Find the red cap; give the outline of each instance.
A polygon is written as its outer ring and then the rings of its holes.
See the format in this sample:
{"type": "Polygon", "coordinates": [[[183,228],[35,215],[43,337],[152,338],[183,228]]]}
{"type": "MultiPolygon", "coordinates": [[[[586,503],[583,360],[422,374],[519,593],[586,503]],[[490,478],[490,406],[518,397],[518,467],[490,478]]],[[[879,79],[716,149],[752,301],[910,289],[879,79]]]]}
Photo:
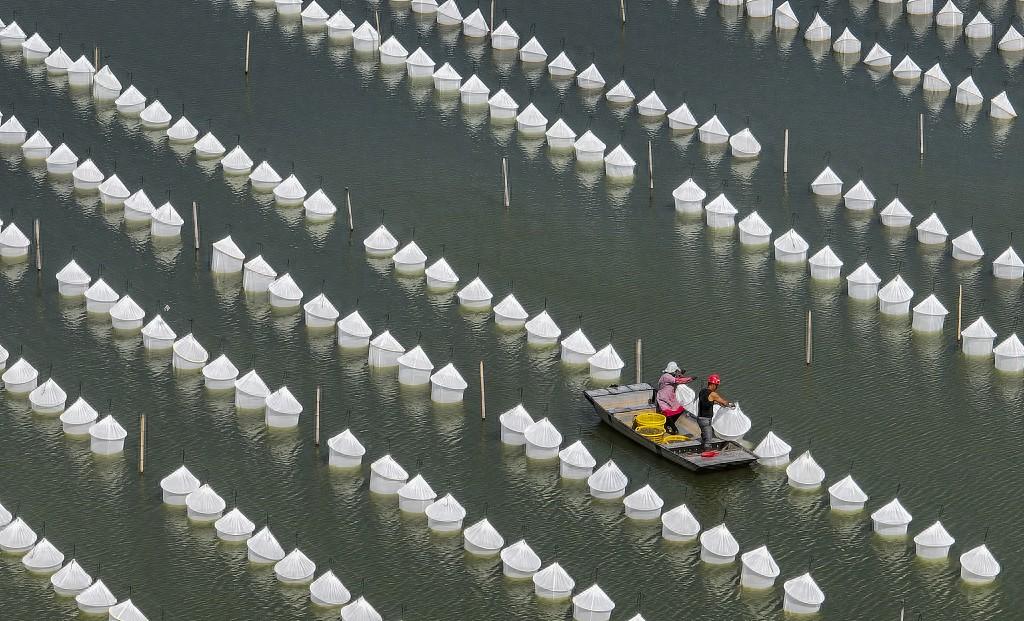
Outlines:
{"type": "Polygon", "coordinates": [[[718,385],[721,384],[721,380],[719,375],[717,374],[713,374],[709,376],[707,380],[709,384],[714,384],[718,385]]]}

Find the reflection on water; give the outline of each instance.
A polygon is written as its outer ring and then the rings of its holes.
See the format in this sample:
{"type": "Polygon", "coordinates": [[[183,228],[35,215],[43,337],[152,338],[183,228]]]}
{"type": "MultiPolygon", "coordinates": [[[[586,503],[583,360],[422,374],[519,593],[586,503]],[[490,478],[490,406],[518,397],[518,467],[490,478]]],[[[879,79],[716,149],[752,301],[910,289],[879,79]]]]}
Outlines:
{"type": "MultiPolygon", "coordinates": [[[[393,73],[382,81],[378,63],[277,18],[272,7],[255,10],[257,70],[245,84],[235,61],[249,9],[233,1],[234,13],[201,5],[183,7],[198,43],[168,50],[155,27],[174,19],[147,2],[101,21],[86,15],[59,25],[42,12],[39,29],[111,42],[113,58],[129,58],[142,86],[189,87],[190,118],[216,117],[278,158],[295,158],[365,190],[367,204],[388,209],[389,222],[423,222],[424,248],[447,243],[464,262],[490,255],[488,283],[515,279],[524,292],[549,294],[586,313],[590,337],[603,343],[607,328],[644,336],[651,368],[677,357],[696,369],[726,369],[728,395],[751,400],[759,438],[770,415],[790,442],[813,435],[825,469],[867,450],[857,478],[876,496],[898,467],[919,513],[947,495],[949,480],[964,480],[948,511],[958,538],[968,522],[1006,523],[1013,514],[993,476],[941,459],[952,421],[984,414],[987,425],[960,441],[966,454],[981,454],[995,441],[1019,444],[1020,381],[993,373],[990,362],[964,361],[953,347],[953,316],[938,338],[907,333],[908,319],[889,320],[842,297],[843,283],[822,284],[768,262],[768,252],[737,248],[734,234],[707,234],[699,219],[676,218],[667,205],[689,157],[704,188],[732,176],[739,206],[759,192],[769,221],[785,221],[777,157],[739,164],[722,151],[693,147],[694,133],[671,134],[626,117],[626,147],[640,154],[647,139],[672,142],[652,201],[638,173],[636,189],[604,182],[601,166],[566,176],[572,155],[535,157],[536,146],[488,123],[484,108],[466,132],[424,117],[455,113],[459,100],[437,96],[435,107],[421,107],[422,92],[393,73]],[[490,184],[498,146],[519,176],[516,207],[502,220],[473,198],[490,184]],[[812,301],[823,322],[814,367],[802,368],[800,312],[812,301]],[[401,169],[419,179],[414,194],[397,185],[380,158],[408,151],[410,160],[432,165],[401,169]],[[887,416],[862,416],[895,395],[913,402],[887,416]],[[363,78],[347,76],[349,59],[363,78]]],[[[5,479],[4,499],[21,498],[66,541],[88,542],[120,597],[131,582],[151,619],[162,606],[184,618],[318,618],[301,590],[280,588],[269,568],[249,568],[239,547],[221,544],[177,514],[154,516],[158,477],[174,468],[181,445],[209,468],[221,494],[236,486],[251,519],[272,510],[280,541],[290,549],[295,529],[322,570],[333,555],[349,588],[369,595],[388,618],[399,616],[402,599],[422,611],[452,605],[450,615],[558,617],[569,607],[536,605],[527,585],[506,583],[497,562],[464,559],[458,537],[440,538],[365,492],[365,469],[345,474],[327,470],[325,450],[312,454],[309,409],[295,432],[268,433],[261,413],[234,413],[229,396],[206,392],[198,375],[171,376],[169,354],[151,354],[85,317],[82,305],[58,303],[51,272],[35,282],[28,263],[4,267],[5,345],[33,336],[50,358],[64,360],[98,397],[112,395],[131,436],[124,456],[94,459],[86,442],[63,439],[55,420],[30,417],[23,403],[1,398],[3,451],[20,476],[5,479]],[[156,426],[146,478],[135,475],[136,412],[151,412],[156,426]],[[385,587],[398,567],[405,578],[400,597],[385,587]]],[[[195,259],[189,234],[167,245],[148,239],[148,227],[126,228],[119,210],[99,211],[94,197],[75,196],[67,181],[52,186],[39,162],[25,176],[18,152],[9,153],[3,179],[22,211],[43,219],[50,239],[79,245],[93,257],[132,262],[132,280],[153,299],[170,300],[215,336],[269,361],[271,385],[287,382],[307,398],[320,382],[374,456],[392,448],[408,468],[420,457],[429,480],[454,488],[476,518],[490,502],[490,514],[510,541],[525,521],[545,562],[557,556],[584,587],[595,565],[623,615],[632,609],[636,575],[679,578],[697,619],[778,614],[781,590],[758,597],[738,590],[735,566],[721,573],[698,563],[695,546],[669,546],[645,526],[623,521],[620,504],[591,502],[585,484],[559,481],[556,466],[527,463],[520,452],[498,451],[494,415],[481,423],[472,387],[463,406],[431,405],[426,391],[400,389],[393,372],[368,371],[365,352],[337,352],[332,339],[299,329],[300,315],[273,316],[265,298],[240,297],[237,285],[206,278],[208,247],[195,259]]],[[[723,115],[751,106],[768,153],[785,123],[814,155],[793,154],[792,188],[813,177],[825,147],[866,163],[872,188],[900,179],[919,219],[938,187],[945,193],[934,209],[958,232],[967,224],[950,216],[967,200],[1012,205],[999,182],[1012,177],[991,158],[1019,146],[1014,125],[990,124],[984,111],[957,111],[948,97],[924,102],[951,127],[929,128],[929,157],[870,171],[880,135],[893,145],[914,143],[915,84],[907,101],[861,72],[829,71],[833,54],[807,55],[795,32],[767,29],[727,7],[693,24],[690,10],[710,11],[701,0],[677,7],[680,22],[660,11],[634,12],[625,31],[589,18],[590,6],[530,7],[549,33],[564,18],[578,30],[566,47],[582,67],[589,52],[572,48],[589,41],[608,65],[663,49],[662,58],[685,58],[689,47],[730,50],[715,63],[744,62],[742,70],[713,71],[715,84],[681,66],[680,72],[704,118],[721,92],[723,115]],[[953,161],[969,163],[951,191],[945,185],[953,161]],[[766,87],[775,90],[771,114],[758,114],[766,87]],[[816,64],[815,97],[807,97],[806,70],[816,64]]],[[[88,98],[68,98],[67,80],[37,77],[52,93],[37,92],[13,55],[3,55],[16,110],[54,110],[46,131],[121,159],[122,166],[205,206],[203,232],[234,222],[240,241],[264,240],[276,266],[293,257],[311,283],[325,277],[331,300],[363,299],[364,314],[377,320],[389,310],[406,341],[419,330],[441,352],[455,343],[454,363],[469,377],[480,359],[487,363],[489,409],[515,401],[514,388],[522,385],[566,434],[586,423],[586,442],[602,462],[615,433],[599,426],[578,394],[592,385],[585,369],[562,366],[555,353],[524,348],[522,333],[495,332],[490,314],[456,311],[452,294],[423,294],[422,279],[396,282],[388,263],[367,269],[330,227],[309,227],[298,212],[277,210],[270,195],[250,194],[244,181],[194,169],[190,148],[166,151],[162,132],[150,134],[106,105],[83,119],[88,98]]],[[[821,618],[839,618],[855,604],[882,618],[904,594],[925,591],[934,618],[998,618],[1020,594],[1011,580],[981,590],[960,586],[954,561],[943,571],[920,565],[906,541],[892,548],[873,542],[865,513],[847,521],[828,513],[825,494],[796,495],[778,470],[699,478],[667,467],[652,474],[652,484],[672,507],[685,492],[703,522],[715,524],[725,503],[745,550],[767,523],[786,577],[797,575],[807,551],[839,557],[814,569],[829,598],[821,618]]],[[[985,265],[956,267],[945,252],[909,251],[913,231],[893,232],[830,204],[814,204],[817,215],[796,227],[818,249],[826,225],[836,231],[829,241],[852,268],[860,248],[881,273],[904,272],[921,297],[932,288],[950,309],[962,282],[970,318],[984,313],[1004,336],[1020,311],[1019,288],[992,281],[985,265]]],[[[541,109],[573,87],[489,54],[486,40],[464,45],[457,29],[433,28],[431,19],[410,19],[404,6],[395,16],[400,39],[419,28],[465,76],[475,69],[494,88],[504,75],[517,94],[532,80],[541,109]]],[[[13,618],[71,618],[73,603],[54,604],[16,569],[11,574],[13,618]]],[[[597,134],[614,137],[619,121],[598,95],[566,98],[566,119],[578,132],[592,113],[597,134]]],[[[647,469],[649,456],[623,443],[614,456],[636,483],[647,469]]],[[[1016,561],[1019,535],[993,528],[993,548],[1006,568],[1016,561]]],[[[878,5],[894,36],[920,36],[920,23],[878,5]]],[[[964,48],[983,62],[979,76],[1012,64],[1012,57],[964,48]]],[[[995,212],[976,231],[1001,239],[1014,223],[995,212]]],[[[647,618],[672,618],[671,606],[649,594],[644,607],[647,618]]],[[[658,83],[670,110],[687,95],[658,83]]]]}

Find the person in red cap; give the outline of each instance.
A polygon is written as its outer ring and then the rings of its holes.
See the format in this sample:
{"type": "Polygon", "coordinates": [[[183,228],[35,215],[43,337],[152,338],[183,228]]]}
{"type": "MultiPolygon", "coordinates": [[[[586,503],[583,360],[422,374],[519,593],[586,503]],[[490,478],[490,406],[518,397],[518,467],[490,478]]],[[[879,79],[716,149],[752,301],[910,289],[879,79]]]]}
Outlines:
{"type": "Polygon", "coordinates": [[[679,434],[675,422],[684,412],[684,407],[679,401],[676,394],[676,386],[691,382],[694,378],[685,376],[685,370],[680,368],[675,361],[668,363],[659,380],[656,401],[658,411],[666,417],[666,431],[671,434],[679,434]]]}
{"type": "Polygon", "coordinates": [[[708,377],[706,388],[702,388],[698,394],[698,409],[696,420],[701,430],[701,442],[702,450],[706,450],[713,436],[712,421],[714,410],[714,405],[717,404],[722,407],[733,407],[732,403],[718,394],[717,390],[721,383],[720,375],[713,374],[708,377]]]}

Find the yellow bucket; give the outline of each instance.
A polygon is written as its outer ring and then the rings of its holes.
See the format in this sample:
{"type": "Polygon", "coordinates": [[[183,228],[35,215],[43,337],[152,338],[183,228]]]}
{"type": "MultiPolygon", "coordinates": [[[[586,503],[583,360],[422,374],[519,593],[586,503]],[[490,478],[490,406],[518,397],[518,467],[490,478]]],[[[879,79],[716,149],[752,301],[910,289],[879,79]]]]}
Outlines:
{"type": "Polygon", "coordinates": [[[657,427],[664,428],[666,421],[666,417],[659,413],[643,413],[635,416],[635,427],[657,427]]]}
{"type": "Polygon", "coordinates": [[[663,437],[662,442],[665,443],[680,442],[687,441],[691,439],[688,435],[667,435],[663,437]]]}
{"type": "Polygon", "coordinates": [[[637,432],[643,437],[656,443],[661,443],[665,435],[664,427],[644,426],[637,428],[637,432]]]}

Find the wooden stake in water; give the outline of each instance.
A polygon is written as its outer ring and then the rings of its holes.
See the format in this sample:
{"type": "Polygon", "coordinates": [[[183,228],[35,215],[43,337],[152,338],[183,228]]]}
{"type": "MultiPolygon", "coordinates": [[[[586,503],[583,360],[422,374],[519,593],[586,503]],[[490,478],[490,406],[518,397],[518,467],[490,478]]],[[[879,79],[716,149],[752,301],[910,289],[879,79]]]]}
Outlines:
{"type": "Polygon", "coordinates": [[[784,131],[784,148],[783,171],[784,175],[788,174],[789,162],[789,130],[787,127],[784,131]]]}
{"type": "Polygon", "coordinates": [[[484,376],[484,362],[481,360],[479,364],[480,397],[480,405],[481,421],[486,419],[485,383],[484,376]]]}
{"type": "Polygon", "coordinates": [[[35,257],[36,267],[37,272],[40,272],[42,267],[41,260],[41,239],[40,222],[38,218],[34,220],[35,257]]]}
{"type": "Polygon", "coordinates": [[[494,27],[495,0],[491,0],[490,11],[490,32],[493,33],[494,27]]]}
{"type": "Polygon", "coordinates": [[[626,23],[625,0],[620,0],[620,19],[622,24],[626,23]]]}
{"type": "Polygon", "coordinates": [[[962,338],[962,315],[963,293],[963,289],[962,284],[959,285],[959,289],[957,307],[957,341],[960,342],[962,338]]]}
{"type": "Polygon", "coordinates": [[[805,341],[805,364],[809,366],[812,362],[812,340],[813,336],[812,325],[812,311],[808,310],[807,315],[805,341]]]}
{"type": "Polygon", "coordinates": [[[922,157],[925,153],[924,134],[924,116],[922,112],[919,116],[919,152],[922,157]]]}
{"type": "Polygon", "coordinates": [[[346,187],[346,201],[348,216],[348,224],[350,232],[354,231],[352,205],[350,196],[350,192],[348,187],[346,187]]]}
{"type": "Polygon", "coordinates": [[[197,203],[193,200],[192,207],[193,230],[194,236],[194,248],[197,253],[200,247],[200,230],[198,216],[198,208],[197,203]]]}
{"type": "Polygon", "coordinates": [[[649,183],[649,191],[653,192],[654,186],[653,161],[652,141],[649,140],[648,145],[648,161],[649,183]]]}
{"type": "Polygon", "coordinates": [[[100,67],[99,64],[99,55],[100,57],[99,51],[100,51],[98,46],[95,46],[94,51],[94,68],[98,71],[100,67]]]}
{"type": "Polygon", "coordinates": [[[502,161],[502,174],[503,178],[504,200],[504,207],[508,208],[510,205],[510,198],[508,178],[508,173],[507,158],[503,156],[502,161]]]}
{"type": "Polygon", "coordinates": [[[642,349],[642,339],[637,337],[636,344],[635,360],[636,370],[636,383],[642,383],[642,370],[643,366],[642,349]]]}
{"type": "Polygon", "coordinates": [[[320,420],[321,398],[321,387],[318,383],[316,387],[316,397],[314,417],[314,446],[320,446],[320,420]]]}
{"type": "MultiPolygon", "coordinates": [[[[379,43],[380,38],[381,28],[380,26],[379,11],[377,10],[374,11],[375,15],[376,28],[378,35],[378,41],[379,43]]],[[[378,48],[379,48],[379,44],[378,43],[378,48]]]]}
{"type": "Polygon", "coordinates": [[[244,74],[248,76],[250,69],[250,61],[251,39],[251,31],[247,31],[246,35],[245,48],[244,70],[244,74]]]}
{"type": "Polygon", "coordinates": [[[139,456],[139,475],[144,474],[145,462],[145,451],[146,429],[146,418],[144,414],[140,416],[140,433],[139,456]]]}

